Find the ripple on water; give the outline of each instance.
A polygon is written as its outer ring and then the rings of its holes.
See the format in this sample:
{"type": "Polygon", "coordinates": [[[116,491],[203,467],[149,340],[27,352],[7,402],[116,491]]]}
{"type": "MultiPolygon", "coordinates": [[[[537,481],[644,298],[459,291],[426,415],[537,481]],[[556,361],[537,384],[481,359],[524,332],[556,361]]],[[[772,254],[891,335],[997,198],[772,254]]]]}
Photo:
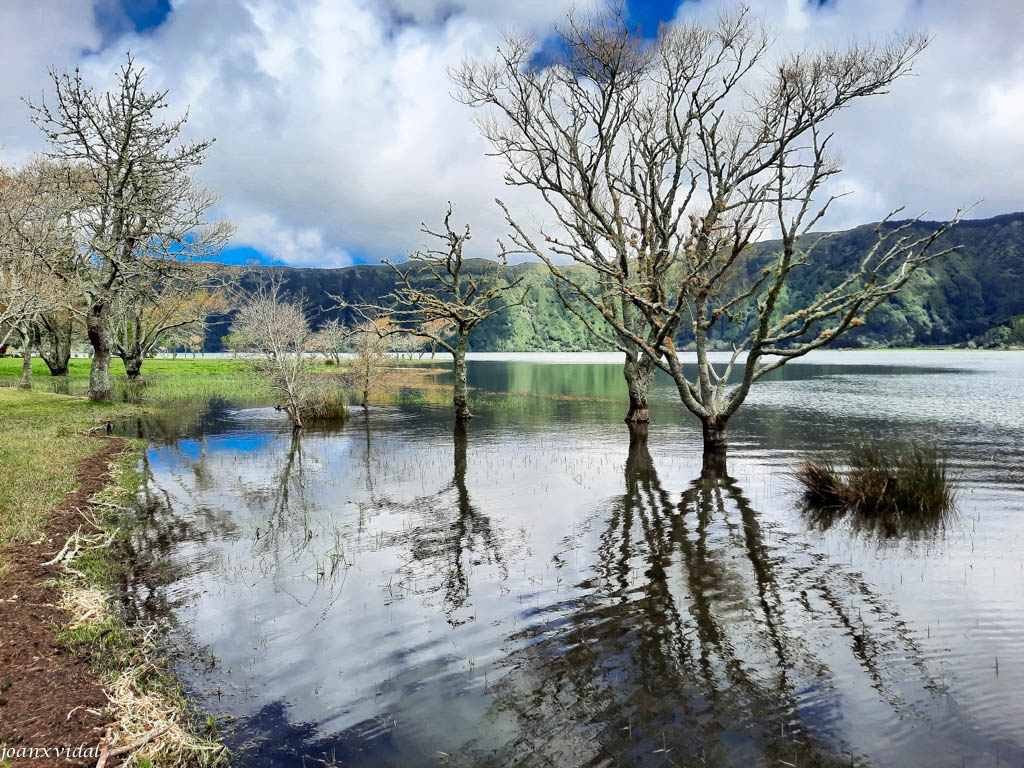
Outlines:
{"type": "Polygon", "coordinates": [[[616,404],[589,387],[620,379],[621,371],[565,371],[552,364],[481,362],[472,385],[485,392],[489,377],[519,391],[521,380],[555,391],[571,380],[596,400],[483,404],[465,436],[453,430],[446,408],[376,407],[331,430],[309,429],[295,442],[275,412],[245,410],[206,422],[202,432],[160,441],[149,451],[144,522],[134,539],[145,584],[133,585],[137,613],[158,605],[176,617],[206,661],[184,671],[203,703],[218,714],[244,715],[232,737],[245,765],[300,765],[303,755],[348,765],[436,765],[444,760],[473,765],[659,765],[687,757],[719,765],[921,765],[1022,764],[1024,564],[1019,559],[1023,417],[1000,404],[1024,395],[1020,365],[1009,358],[927,355],[849,357],[840,355],[801,365],[756,389],[749,407],[736,416],[729,476],[702,474],[696,427],[659,386],[650,438],[630,444],[616,404]],[[928,437],[947,449],[961,481],[960,513],[941,526],[910,539],[885,540],[849,526],[815,527],[799,509],[796,490],[785,475],[804,456],[838,451],[854,440],[928,437]]]}

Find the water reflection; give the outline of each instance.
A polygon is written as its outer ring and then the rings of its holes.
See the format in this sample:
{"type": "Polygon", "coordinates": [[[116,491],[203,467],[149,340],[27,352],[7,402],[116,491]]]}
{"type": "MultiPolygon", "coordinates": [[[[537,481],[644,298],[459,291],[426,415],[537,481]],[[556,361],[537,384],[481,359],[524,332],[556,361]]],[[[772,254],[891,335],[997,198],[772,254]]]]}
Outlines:
{"type": "Polygon", "coordinates": [[[166,486],[153,482],[153,469],[148,455],[143,456],[140,471],[142,481],[136,500],[138,512],[127,525],[131,535],[118,540],[120,571],[118,575],[121,598],[129,621],[176,623],[178,613],[193,597],[190,591],[178,588],[181,582],[198,573],[214,572],[223,568],[224,563],[210,543],[238,538],[238,530],[230,510],[202,504],[201,496],[207,471],[203,444],[186,479],[179,477],[179,487],[190,489],[192,503],[186,506],[174,502],[166,486]],[[182,546],[194,547],[192,558],[184,559],[179,556],[182,546]]]}
{"type": "MultiPolygon", "coordinates": [[[[319,761],[361,766],[474,765],[991,765],[1024,760],[1018,733],[1022,622],[1019,617],[1020,565],[1001,541],[1017,535],[1016,485],[987,481],[994,459],[968,445],[958,460],[972,469],[968,515],[903,551],[881,547],[842,528],[819,529],[804,517],[780,478],[799,454],[772,449],[775,432],[751,419],[752,447],[734,452],[725,468],[687,451],[686,433],[658,424],[650,434],[600,431],[604,403],[558,400],[543,408],[482,407],[469,429],[453,429],[444,412],[417,405],[373,409],[339,428],[310,429],[296,441],[269,410],[216,407],[149,450],[142,533],[133,537],[136,575],[126,587],[140,614],[170,612],[209,662],[184,673],[191,690],[218,715],[240,716],[229,736],[244,765],[299,765],[319,761]]],[[[829,451],[840,438],[820,424],[801,439],[829,451]]],[[[783,433],[804,412],[778,416],[783,433]]],[[[874,424],[847,415],[843,423],[856,430],[874,424]]]]}
{"type": "Polygon", "coordinates": [[[881,598],[855,574],[840,572],[812,559],[798,565],[767,544],[757,515],[738,483],[719,466],[709,466],[677,496],[662,486],[644,434],[633,430],[625,470],[625,493],[608,504],[592,591],[570,605],[563,619],[536,625],[514,638],[525,645],[503,664],[510,671],[498,684],[489,717],[515,716],[520,734],[501,754],[478,764],[515,765],[514,755],[530,755],[529,765],[789,764],[794,765],[849,765],[858,758],[847,751],[841,735],[842,698],[828,654],[820,653],[817,633],[833,629],[832,643],[844,642],[893,718],[911,716],[913,706],[902,690],[908,684],[926,698],[941,695],[941,686],[928,674],[919,648],[881,598]]]}
{"type": "Polygon", "coordinates": [[[472,611],[470,581],[474,569],[487,565],[497,570],[499,581],[504,581],[508,575],[506,550],[515,546],[515,540],[492,523],[490,517],[473,504],[466,482],[469,427],[464,421],[455,424],[453,435],[453,479],[434,494],[417,498],[412,504],[417,523],[393,538],[392,544],[404,545],[409,551],[410,563],[396,571],[398,589],[411,588],[421,596],[435,592],[441,595],[441,608],[450,626],[458,626],[476,618],[472,611]]]}

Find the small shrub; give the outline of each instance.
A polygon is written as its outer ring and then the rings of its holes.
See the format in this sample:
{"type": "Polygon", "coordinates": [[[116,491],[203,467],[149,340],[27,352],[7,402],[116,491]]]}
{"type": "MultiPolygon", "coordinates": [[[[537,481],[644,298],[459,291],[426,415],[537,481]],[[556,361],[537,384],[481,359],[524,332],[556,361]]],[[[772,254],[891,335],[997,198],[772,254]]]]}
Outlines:
{"type": "Polygon", "coordinates": [[[896,533],[914,526],[922,527],[942,520],[955,506],[954,484],[945,456],[935,448],[917,443],[910,443],[888,451],[875,445],[865,444],[856,446],[847,458],[845,470],[838,470],[830,460],[808,459],[793,473],[794,479],[804,488],[804,499],[820,523],[831,523],[836,516],[852,514],[861,522],[870,521],[888,533],[896,533]]]}

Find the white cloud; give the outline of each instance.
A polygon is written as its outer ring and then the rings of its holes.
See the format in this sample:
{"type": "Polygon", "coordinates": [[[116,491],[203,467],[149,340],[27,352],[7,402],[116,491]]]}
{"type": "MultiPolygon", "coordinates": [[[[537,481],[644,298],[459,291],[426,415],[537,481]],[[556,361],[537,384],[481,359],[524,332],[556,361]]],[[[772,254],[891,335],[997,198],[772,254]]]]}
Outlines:
{"type": "Polygon", "coordinates": [[[61,69],[74,66],[83,50],[100,45],[100,35],[93,22],[92,8],[88,2],[67,2],[63,0],[39,0],[31,3],[11,2],[0,3],[0,123],[0,162],[17,162],[33,151],[41,148],[37,129],[29,122],[28,109],[20,100],[23,96],[38,101],[43,94],[49,92],[50,82],[48,71],[52,66],[61,69]]]}
{"type": "MultiPolygon", "coordinates": [[[[42,147],[18,96],[37,94],[46,86],[46,67],[81,64],[92,82],[107,82],[129,47],[150,70],[154,87],[168,88],[176,109],[190,108],[190,132],[218,139],[200,176],[224,196],[220,212],[240,224],[236,244],[253,246],[291,264],[347,264],[353,257],[400,256],[422,244],[419,222],[437,223],[448,199],[456,203],[456,219],[473,222],[480,256],[502,228],[492,200],[499,195],[522,207],[531,201],[527,195],[504,187],[501,169],[477,133],[471,110],[452,100],[446,69],[468,56],[488,55],[508,28],[544,30],[565,12],[570,0],[465,0],[291,0],[178,0],[166,22],[152,35],[123,38],[98,55],[82,57],[81,52],[100,43],[87,2],[0,4],[0,40],[5,77],[0,82],[0,142],[10,160],[42,147]]],[[[916,68],[920,76],[899,82],[889,95],[865,101],[837,121],[837,141],[847,161],[840,187],[856,192],[841,201],[828,223],[837,229],[878,218],[898,203],[943,218],[960,204],[985,196],[976,217],[1024,209],[1024,184],[1015,172],[1024,162],[1024,52],[1024,23],[1011,0],[965,4],[950,0],[836,0],[819,9],[800,0],[765,0],[756,7],[775,26],[780,47],[881,37],[895,29],[921,29],[935,36],[916,68]]],[[[728,2],[685,3],[681,12],[711,14],[728,2]]]]}

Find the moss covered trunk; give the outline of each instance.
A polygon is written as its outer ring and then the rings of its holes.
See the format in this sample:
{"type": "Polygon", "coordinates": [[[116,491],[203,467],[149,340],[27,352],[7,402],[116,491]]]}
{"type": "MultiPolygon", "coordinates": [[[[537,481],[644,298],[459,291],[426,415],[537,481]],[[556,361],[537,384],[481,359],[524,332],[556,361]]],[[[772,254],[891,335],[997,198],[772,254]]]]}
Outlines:
{"type": "Polygon", "coordinates": [[[453,362],[454,384],[453,403],[455,410],[455,417],[457,421],[466,421],[474,418],[468,407],[468,393],[466,355],[468,348],[468,332],[461,333],[453,353],[453,362]]]}
{"type": "Polygon", "coordinates": [[[111,350],[111,341],[107,318],[108,311],[104,300],[98,300],[90,307],[86,322],[88,339],[93,348],[88,397],[95,400],[111,400],[110,372],[111,350]]]}
{"type": "Polygon", "coordinates": [[[627,353],[623,369],[623,374],[626,381],[629,395],[630,405],[625,421],[631,424],[645,424],[649,422],[648,393],[656,372],[653,360],[645,355],[639,355],[635,352],[627,353]]]}

